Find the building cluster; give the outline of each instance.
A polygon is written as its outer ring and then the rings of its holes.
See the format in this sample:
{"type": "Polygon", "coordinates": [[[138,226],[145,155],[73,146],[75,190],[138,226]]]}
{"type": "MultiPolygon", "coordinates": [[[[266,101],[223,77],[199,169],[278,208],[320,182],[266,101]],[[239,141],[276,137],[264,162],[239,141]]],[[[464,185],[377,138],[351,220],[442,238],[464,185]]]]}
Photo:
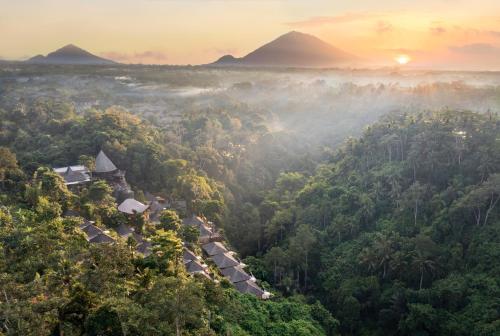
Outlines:
{"type": "MultiPolygon", "coordinates": [[[[255,277],[247,273],[244,269],[246,265],[240,261],[235,257],[236,253],[230,250],[224,245],[223,238],[216,230],[211,223],[198,216],[193,216],[183,220],[183,225],[193,226],[198,228],[200,232],[199,242],[206,257],[212,261],[222,275],[236,287],[240,292],[252,294],[260,298],[266,299],[272,295],[258,286],[255,277]]],[[[201,262],[195,254],[188,250],[184,253],[184,263],[189,266],[196,262],[196,267],[200,266],[199,272],[207,273],[207,266],[201,262]]]]}
{"type": "MultiPolygon", "coordinates": [[[[125,172],[117,168],[104,152],[100,151],[95,160],[95,168],[92,172],[86,167],[82,165],[54,168],[54,171],[61,175],[66,185],[74,191],[79,191],[84,186],[96,179],[105,180],[113,189],[113,195],[117,201],[117,210],[132,220],[136,216],[142,216],[144,220],[153,222],[158,221],[161,211],[169,207],[170,204],[163,199],[146,192],[145,197],[149,201],[145,204],[134,198],[134,193],[125,179],[125,172]]],[[[222,276],[228,279],[240,292],[252,294],[263,299],[269,298],[271,294],[261,289],[256,283],[256,278],[244,271],[245,265],[235,257],[235,252],[229,251],[223,243],[223,237],[213,224],[197,216],[193,216],[183,219],[183,225],[195,227],[199,230],[199,241],[206,258],[212,261],[222,276]]],[[[85,220],[80,229],[86,234],[87,240],[91,243],[115,243],[115,237],[125,240],[133,239],[136,244],[136,251],[145,256],[150,256],[152,249],[152,244],[132,227],[123,223],[111,230],[104,230],[95,225],[92,221],[85,220]]],[[[184,247],[183,252],[183,263],[187,272],[191,274],[197,274],[212,280],[208,266],[201,257],[184,247]]],[[[180,207],[185,206],[185,201],[177,201],[175,205],[180,207]]]]}
{"type": "MultiPolygon", "coordinates": [[[[95,169],[91,171],[86,167],[82,165],[54,168],[54,171],[58,173],[64,180],[66,185],[74,191],[78,191],[82,187],[97,179],[105,180],[113,189],[113,195],[119,203],[117,209],[127,217],[138,216],[143,216],[146,221],[149,217],[150,213],[150,209],[152,205],[156,212],[163,210],[157,201],[144,204],[134,199],[134,193],[125,178],[125,172],[118,169],[103,151],[100,151],[95,160],[95,169]]],[[[114,231],[118,237],[125,239],[132,237],[137,244],[136,247],[137,251],[148,257],[151,252],[151,243],[142,237],[142,235],[136,232],[134,228],[124,224],[120,224],[114,231]]],[[[111,243],[115,242],[110,230],[104,230],[98,227],[92,221],[84,220],[84,222],[80,227],[87,237],[87,240],[91,243],[111,243]]]]}

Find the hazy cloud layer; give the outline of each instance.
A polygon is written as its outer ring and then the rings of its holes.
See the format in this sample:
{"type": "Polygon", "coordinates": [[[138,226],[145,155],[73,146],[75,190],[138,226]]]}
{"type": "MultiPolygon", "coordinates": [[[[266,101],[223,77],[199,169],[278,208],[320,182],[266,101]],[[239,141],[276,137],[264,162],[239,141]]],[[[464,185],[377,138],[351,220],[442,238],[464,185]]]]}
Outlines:
{"type": "Polygon", "coordinates": [[[288,22],[284,23],[290,27],[297,28],[307,28],[341,23],[345,23],[370,19],[380,16],[376,14],[354,13],[347,13],[347,14],[335,16],[316,16],[308,18],[304,20],[298,21],[288,22]]]}
{"type": "Polygon", "coordinates": [[[394,29],[393,25],[389,22],[385,21],[379,21],[376,23],[375,30],[378,34],[382,34],[390,32],[394,30],[394,29]]]}
{"type": "Polygon", "coordinates": [[[132,53],[125,53],[113,51],[105,52],[101,54],[101,56],[110,59],[120,62],[125,63],[130,63],[134,64],[138,63],[147,64],[159,64],[164,63],[168,61],[168,56],[164,52],[152,50],[145,51],[132,53]]]}
{"type": "Polygon", "coordinates": [[[462,54],[475,55],[496,55],[500,56],[500,48],[491,44],[485,43],[471,43],[473,44],[468,44],[460,46],[450,46],[449,49],[454,52],[462,54]]]}

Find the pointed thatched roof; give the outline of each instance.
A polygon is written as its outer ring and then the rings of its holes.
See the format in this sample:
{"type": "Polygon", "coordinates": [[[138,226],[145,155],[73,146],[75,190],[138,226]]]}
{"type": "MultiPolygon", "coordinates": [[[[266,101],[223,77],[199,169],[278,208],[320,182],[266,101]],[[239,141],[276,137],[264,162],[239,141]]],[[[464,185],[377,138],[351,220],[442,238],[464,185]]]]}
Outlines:
{"type": "Polygon", "coordinates": [[[244,271],[242,267],[238,265],[238,266],[231,267],[221,270],[222,275],[224,275],[230,282],[235,283],[250,280],[252,277],[244,271]]]}
{"type": "Polygon", "coordinates": [[[211,256],[228,252],[228,251],[224,245],[222,243],[218,242],[212,242],[210,243],[204,244],[202,247],[205,252],[210,256],[211,256]]]}
{"type": "Polygon", "coordinates": [[[106,155],[101,149],[96,158],[95,165],[95,172],[99,173],[103,173],[112,172],[117,170],[117,168],[113,163],[106,155]]]}
{"type": "Polygon", "coordinates": [[[222,253],[224,254],[219,254],[212,256],[212,259],[219,269],[222,269],[239,265],[239,262],[228,253],[222,253]]]}
{"type": "Polygon", "coordinates": [[[143,213],[149,206],[142,203],[134,199],[130,198],[129,198],[125,200],[118,206],[118,210],[121,212],[129,214],[139,213],[143,213]]]}

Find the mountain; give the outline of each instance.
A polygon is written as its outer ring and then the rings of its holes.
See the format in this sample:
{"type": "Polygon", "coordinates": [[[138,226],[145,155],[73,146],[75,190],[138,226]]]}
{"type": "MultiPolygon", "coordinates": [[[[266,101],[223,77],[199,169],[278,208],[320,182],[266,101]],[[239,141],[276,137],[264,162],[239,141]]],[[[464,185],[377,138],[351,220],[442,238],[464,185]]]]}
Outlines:
{"type": "Polygon", "coordinates": [[[26,61],[27,63],[38,64],[68,64],[99,65],[115,64],[116,62],[96,56],[87,51],[80,48],[74,45],[70,44],[50,53],[46,56],[40,55],[35,56],[26,61]]]}
{"type": "Polygon", "coordinates": [[[323,67],[352,65],[359,61],[357,57],[333,46],[312,35],[292,31],[264,45],[245,56],[241,58],[236,58],[231,55],[224,56],[211,65],[231,65],[254,66],[284,66],[307,67],[323,67]]]}

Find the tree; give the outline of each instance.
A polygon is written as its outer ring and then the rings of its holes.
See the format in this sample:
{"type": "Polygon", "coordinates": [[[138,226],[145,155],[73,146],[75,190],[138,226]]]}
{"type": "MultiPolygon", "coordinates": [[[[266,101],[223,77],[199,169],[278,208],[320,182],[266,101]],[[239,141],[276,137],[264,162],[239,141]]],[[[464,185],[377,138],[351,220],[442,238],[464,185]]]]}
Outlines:
{"type": "Polygon", "coordinates": [[[272,269],[273,275],[273,284],[276,285],[278,284],[278,275],[280,280],[283,274],[286,269],[286,265],[288,264],[288,257],[284,250],[279,247],[273,247],[265,254],[264,259],[268,269],[272,269]]]}
{"type": "Polygon", "coordinates": [[[23,172],[19,169],[16,157],[17,156],[8,149],[9,148],[4,147],[0,147],[0,190],[6,190],[6,189],[14,186],[16,182],[23,177],[23,172]]]}
{"type": "Polygon", "coordinates": [[[368,269],[372,271],[377,271],[382,269],[382,279],[385,279],[389,269],[389,266],[393,258],[395,252],[393,240],[389,236],[385,235],[377,235],[375,239],[373,244],[368,248],[363,249],[360,258],[362,263],[367,265],[368,269]]]}
{"type": "Polygon", "coordinates": [[[108,200],[111,196],[113,190],[112,189],[104,180],[97,180],[92,182],[87,191],[86,196],[89,200],[95,203],[104,202],[102,201],[108,200]]]}
{"type": "Polygon", "coordinates": [[[174,210],[163,210],[160,215],[160,228],[164,229],[165,230],[171,230],[175,232],[179,231],[181,227],[181,221],[176,211],[174,210]]]}
{"type": "Polygon", "coordinates": [[[427,273],[428,274],[433,274],[436,268],[436,262],[433,260],[428,256],[421,252],[418,252],[413,256],[411,264],[414,268],[414,269],[418,271],[420,275],[419,280],[419,289],[421,290],[423,286],[424,275],[427,273]]]}
{"type": "Polygon", "coordinates": [[[63,209],[67,209],[72,201],[72,193],[68,189],[64,182],[63,178],[58,174],[46,167],[40,167],[34,174],[33,179],[31,184],[37,195],[44,196],[51,202],[56,202],[62,205],[63,209]]]}
{"type": "Polygon", "coordinates": [[[292,261],[295,261],[296,264],[304,270],[304,288],[307,289],[308,280],[309,260],[310,254],[317,240],[313,232],[309,226],[302,224],[297,228],[295,236],[290,240],[290,256],[292,261]]]}
{"type": "Polygon", "coordinates": [[[181,235],[183,240],[187,243],[189,243],[194,244],[198,242],[200,234],[200,232],[198,228],[194,226],[184,225],[181,230],[181,235]]]}
{"type": "Polygon", "coordinates": [[[159,270],[163,273],[168,273],[172,271],[176,273],[179,265],[179,261],[182,255],[182,242],[176,235],[174,231],[161,229],[156,231],[154,236],[151,237],[152,245],[152,255],[156,261],[159,270]]]}
{"type": "Polygon", "coordinates": [[[70,300],[57,310],[60,323],[59,326],[60,334],[64,334],[65,327],[61,325],[61,323],[65,324],[67,323],[77,328],[80,333],[84,333],[84,324],[91,308],[93,299],[90,293],[84,288],[82,284],[74,284],[70,290],[70,300]]]}
{"type": "Polygon", "coordinates": [[[411,209],[413,214],[414,227],[417,227],[417,220],[419,213],[421,207],[424,201],[424,198],[428,190],[427,186],[420,184],[417,180],[406,190],[403,196],[404,202],[403,206],[407,209],[411,209]]]}

